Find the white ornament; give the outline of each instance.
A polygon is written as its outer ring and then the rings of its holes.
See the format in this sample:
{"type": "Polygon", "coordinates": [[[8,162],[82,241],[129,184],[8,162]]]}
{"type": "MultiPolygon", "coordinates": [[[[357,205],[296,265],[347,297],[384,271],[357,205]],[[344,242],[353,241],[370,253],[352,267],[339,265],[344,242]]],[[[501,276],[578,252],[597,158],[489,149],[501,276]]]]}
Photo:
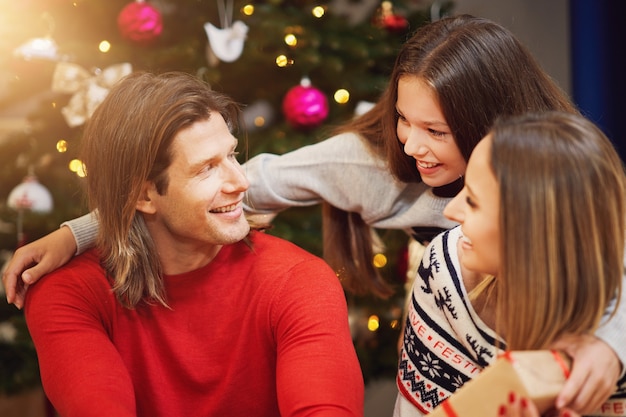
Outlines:
{"type": "Polygon", "coordinates": [[[45,38],[35,38],[21,45],[13,51],[15,56],[18,56],[28,60],[35,58],[51,60],[57,60],[59,57],[57,53],[58,48],[57,45],[53,39],[47,37],[45,38]]]}
{"type": "Polygon", "coordinates": [[[233,62],[241,56],[244,44],[247,34],[249,28],[246,24],[240,21],[234,21],[232,26],[220,29],[210,23],[206,23],[204,27],[209,40],[209,43],[214,54],[221,60],[225,62],[233,62]]]}
{"type": "MultiPolygon", "coordinates": [[[[221,29],[209,23],[205,23],[204,28],[209,41],[209,48],[213,54],[208,54],[209,58],[216,57],[225,62],[232,62],[238,59],[241,55],[249,27],[240,21],[232,22],[233,14],[233,4],[234,0],[217,0],[217,6],[221,25],[221,29]]],[[[217,63],[209,59],[209,63],[214,67],[217,63]]]]}
{"type": "Polygon", "coordinates": [[[95,75],[77,64],[65,62],[59,62],[56,67],[53,76],[52,91],[73,94],[67,106],[60,110],[71,128],[84,124],[91,116],[99,104],[104,100],[112,86],[124,77],[132,73],[132,67],[130,63],[123,63],[110,66],[102,70],[98,69],[94,71],[95,75]]]}
{"type": "Polygon", "coordinates": [[[29,175],[17,186],[10,192],[8,199],[8,206],[16,210],[28,210],[40,213],[47,213],[51,211],[53,206],[53,202],[51,194],[46,187],[40,184],[34,176],[29,175]]]}
{"type": "Polygon", "coordinates": [[[373,108],[375,104],[371,102],[362,100],[357,103],[354,113],[356,117],[364,114],[373,108]]]}

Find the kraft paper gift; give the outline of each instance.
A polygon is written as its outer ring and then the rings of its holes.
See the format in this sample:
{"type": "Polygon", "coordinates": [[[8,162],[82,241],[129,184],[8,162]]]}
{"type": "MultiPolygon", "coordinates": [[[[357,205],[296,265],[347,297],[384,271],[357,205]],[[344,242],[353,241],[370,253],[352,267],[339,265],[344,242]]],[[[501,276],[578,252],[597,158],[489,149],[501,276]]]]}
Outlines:
{"type": "Polygon", "coordinates": [[[482,417],[497,416],[500,405],[507,404],[510,392],[515,392],[518,397],[523,396],[533,401],[541,414],[553,407],[554,402],[569,374],[571,362],[565,355],[555,351],[547,350],[537,350],[535,351],[513,351],[504,353],[492,364],[486,368],[475,378],[464,385],[450,397],[431,412],[428,417],[482,417]]]}

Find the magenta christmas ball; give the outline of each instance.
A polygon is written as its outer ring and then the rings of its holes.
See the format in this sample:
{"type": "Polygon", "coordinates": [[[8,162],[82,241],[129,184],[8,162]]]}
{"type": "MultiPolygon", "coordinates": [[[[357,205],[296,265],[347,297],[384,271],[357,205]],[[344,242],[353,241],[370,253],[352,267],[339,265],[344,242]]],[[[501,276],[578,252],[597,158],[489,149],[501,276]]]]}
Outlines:
{"type": "Polygon", "coordinates": [[[318,126],[327,118],[329,111],[329,106],[326,96],[319,90],[311,86],[305,85],[299,85],[290,89],[285,96],[282,103],[282,109],[285,117],[289,124],[298,129],[309,129],[318,126]]]}
{"type": "Polygon", "coordinates": [[[125,6],[118,15],[118,27],[122,36],[131,41],[140,44],[149,44],[159,37],[163,29],[162,18],[161,14],[158,9],[145,2],[135,1],[125,6]]]}

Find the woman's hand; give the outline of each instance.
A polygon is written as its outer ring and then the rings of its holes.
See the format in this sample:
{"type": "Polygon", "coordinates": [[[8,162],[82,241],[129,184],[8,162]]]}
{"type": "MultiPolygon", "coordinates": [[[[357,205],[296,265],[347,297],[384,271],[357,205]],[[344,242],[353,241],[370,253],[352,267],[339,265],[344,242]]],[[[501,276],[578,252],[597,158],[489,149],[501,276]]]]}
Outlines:
{"type": "MultiPolygon", "coordinates": [[[[501,404],[498,410],[498,417],[540,417],[540,413],[533,402],[525,397],[521,397],[512,391],[508,397],[508,402],[505,404],[501,404]]],[[[560,410],[552,409],[543,414],[546,417],[582,417],[572,410],[564,408],[560,410]]]]}
{"type": "Polygon", "coordinates": [[[505,404],[501,404],[498,410],[498,417],[540,417],[540,414],[533,402],[527,398],[521,397],[512,391],[508,397],[508,402],[505,404]]]}
{"type": "Polygon", "coordinates": [[[58,268],[68,262],[76,252],[76,243],[71,230],[67,227],[62,227],[53,232],[16,250],[3,274],[2,280],[8,304],[14,304],[19,310],[23,307],[26,292],[29,286],[33,284],[46,274],[58,268]]]}

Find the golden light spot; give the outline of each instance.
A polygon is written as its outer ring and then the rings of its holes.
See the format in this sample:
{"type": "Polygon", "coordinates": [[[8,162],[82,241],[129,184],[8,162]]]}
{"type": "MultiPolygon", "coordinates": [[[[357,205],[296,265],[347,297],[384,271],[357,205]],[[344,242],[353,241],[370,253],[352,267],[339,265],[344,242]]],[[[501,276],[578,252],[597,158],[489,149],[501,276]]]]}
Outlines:
{"type": "Polygon", "coordinates": [[[63,140],[59,140],[56,144],[56,148],[59,153],[63,153],[67,151],[67,141],[63,140]]]}
{"type": "Polygon", "coordinates": [[[317,6],[312,9],[312,14],[317,18],[321,18],[325,13],[325,7],[321,6],[317,6]]]}
{"type": "Polygon", "coordinates": [[[287,34],[284,39],[284,42],[288,45],[292,47],[296,46],[298,41],[295,35],[293,34],[287,34]]]}
{"type": "Polygon", "coordinates": [[[380,325],[379,318],[377,315],[371,315],[368,319],[367,329],[373,332],[377,331],[380,325]]]}
{"type": "Polygon", "coordinates": [[[342,104],[344,104],[348,102],[350,97],[350,93],[345,89],[338,89],[334,94],[334,99],[337,103],[342,104]]]}
{"type": "Polygon", "coordinates": [[[265,118],[261,116],[256,116],[254,120],[254,125],[258,127],[261,127],[265,125],[265,118]]]}
{"type": "Polygon", "coordinates": [[[70,161],[69,166],[70,171],[74,172],[80,177],[82,177],[86,176],[86,172],[82,161],[78,159],[74,159],[70,161]]]}
{"type": "Polygon", "coordinates": [[[379,253],[373,256],[373,265],[377,268],[383,268],[387,263],[387,259],[385,255],[381,253],[379,253]]]}
{"type": "Polygon", "coordinates": [[[277,66],[282,67],[286,67],[290,65],[293,65],[294,62],[293,59],[289,59],[287,56],[283,55],[279,55],[276,59],[276,62],[277,66]]]}
{"type": "Polygon", "coordinates": [[[109,52],[109,51],[111,48],[111,43],[106,40],[102,40],[104,41],[101,41],[98,48],[99,48],[100,52],[105,53],[109,52]]]}

